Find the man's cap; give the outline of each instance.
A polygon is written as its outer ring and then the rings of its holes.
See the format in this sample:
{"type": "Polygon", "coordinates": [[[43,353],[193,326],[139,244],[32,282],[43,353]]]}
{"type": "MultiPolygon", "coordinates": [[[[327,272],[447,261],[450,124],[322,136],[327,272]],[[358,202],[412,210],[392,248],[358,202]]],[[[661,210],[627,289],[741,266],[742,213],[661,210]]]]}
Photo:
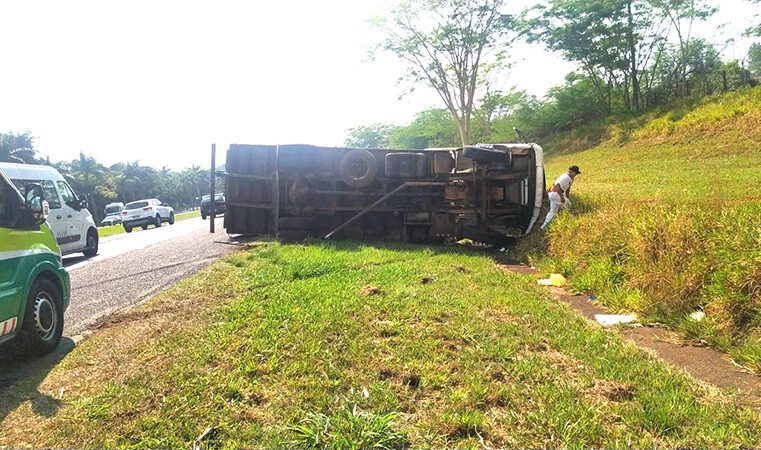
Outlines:
{"type": "Polygon", "coordinates": [[[579,167],[576,165],[571,165],[568,170],[571,171],[572,171],[578,174],[581,174],[579,167]]]}

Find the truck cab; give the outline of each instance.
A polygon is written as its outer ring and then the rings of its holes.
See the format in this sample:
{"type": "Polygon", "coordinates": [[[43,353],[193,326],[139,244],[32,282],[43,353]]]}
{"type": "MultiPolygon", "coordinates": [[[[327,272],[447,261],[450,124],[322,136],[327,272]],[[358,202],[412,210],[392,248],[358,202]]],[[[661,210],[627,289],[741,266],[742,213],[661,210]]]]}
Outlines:
{"type": "Polygon", "coordinates": [[[63,314],[69,303],[70,295],[70,283],[68,274],[62,265],[60,249],[46,220],[49,207],[43,199],[44,191],[40,184],[30,183],[23,186],[26,194],[24,197],[4,173],[0,170],[0,343],[5,343],[22,334],[27,338],[28,350],[33,354],[42,354],[54,350],[59,344],[63,329],[63,314]]]}

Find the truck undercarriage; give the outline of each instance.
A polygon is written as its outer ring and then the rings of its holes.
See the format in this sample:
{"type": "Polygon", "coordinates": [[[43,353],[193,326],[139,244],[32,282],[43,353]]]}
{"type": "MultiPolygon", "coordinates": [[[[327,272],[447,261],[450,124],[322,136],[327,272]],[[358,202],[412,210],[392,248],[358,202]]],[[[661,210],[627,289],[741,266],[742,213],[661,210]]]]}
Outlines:
{"type": "Polygon", "coordinates": [[[229,234],[274,235],[287,240],[298,240],[308,237],[343,238],[435,243],[466,238],[482,243],[497,244],[508,238],[528,234],[537,220],[544,192],[543,151],[537,144],[481,144],[460,148],[444,148],[418,150],[361,149],[320,147],[305,145],[232,145],[228,148],[224,175],[227,210],[223,224],[229,234]]]}

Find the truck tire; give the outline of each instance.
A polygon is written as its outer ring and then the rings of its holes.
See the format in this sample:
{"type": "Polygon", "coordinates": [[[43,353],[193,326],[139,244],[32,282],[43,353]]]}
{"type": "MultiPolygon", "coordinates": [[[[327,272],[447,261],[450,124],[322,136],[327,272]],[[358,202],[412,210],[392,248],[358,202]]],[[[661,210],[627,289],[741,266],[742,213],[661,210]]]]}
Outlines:
{"type": "Polygon", "coordinates": [[[484,148],[472,147],[465,147],[462,154],[466,157],[476,162],[483,163],[487,163],[491,162],[496,163],[504,163],[508,167],[510,167],[512,163],[512,156],[509,152],[505,151],[484,148]]]}
{"type": "Polygon", "coordinates": [[[369,186],[376,178],[378,163],[374,155],[366,149],[355,149],[346,153],[341,160],[339,164],[339,176],[344,183],[353,188],[360,188],[369,186]]]}
{"type": "Polygon", "coordinates": [[[89,229],[87,236],[87,246],[83,252],[84,256],[89,258],[95,256],[98,252],[99,238],[98,233],[93,229],[89,229]]]}
{"type": "Polygon", "coordinates": [[[63,308],[62,295],[58,287],[52,282],[45,278],[38,278],[31,287],[27,303],[23,326],[23,330],[29,339],[28,349],[32,355],[41,355],[52,351],[60,344],[63,328],[63,308]]]}
{"type": "Polygon", "coordinates": [[[132,227],[130,226],[126,226],[125,224],[124,228],[126,233],[131,233],[132,231],[132,227]]]}

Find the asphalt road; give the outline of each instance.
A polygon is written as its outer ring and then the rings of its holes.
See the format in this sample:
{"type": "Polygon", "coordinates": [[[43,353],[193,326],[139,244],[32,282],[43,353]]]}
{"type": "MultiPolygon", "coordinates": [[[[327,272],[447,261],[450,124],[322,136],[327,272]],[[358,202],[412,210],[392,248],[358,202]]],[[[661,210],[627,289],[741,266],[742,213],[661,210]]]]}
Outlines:
{"type": "Polygon", "coordinates": [[[222,226],[222,218],[216,219],[216,234],[209,234],[209,221],[196,218],[177,222],[173,225],[164,224],[161,228],[122,234],[104,238],[100,242],[99,254],[89,260],[79,254],[63,257],[71,278],[71,302],[65,316],[64,336],[76,336],[103,317],[140,302],[165,289],[209,264],[224,254],[235,249],[236,243],[229,240],[222,226]]]}

